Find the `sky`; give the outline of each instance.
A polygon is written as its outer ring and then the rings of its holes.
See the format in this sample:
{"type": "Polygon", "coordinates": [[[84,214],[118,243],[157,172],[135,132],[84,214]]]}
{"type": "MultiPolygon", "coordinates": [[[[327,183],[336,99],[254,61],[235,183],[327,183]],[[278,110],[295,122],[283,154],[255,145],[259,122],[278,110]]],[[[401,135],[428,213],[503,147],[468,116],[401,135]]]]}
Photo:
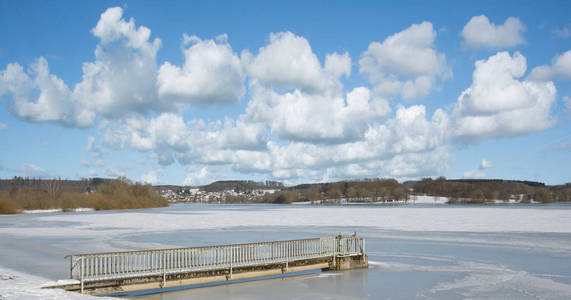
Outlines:
{"type": "Polygon", "coordinates": [[[443,176],[450,178],[493,178],[538,181],[557,185],[571,180],[571,1],[243,1],[0,1],[0,178],[22,177],[71,179],[126,176],[134,181],[156,184],[199,185],[218,180],[275,180],[290,184],[379,177],[405,180],[443,176]]]}

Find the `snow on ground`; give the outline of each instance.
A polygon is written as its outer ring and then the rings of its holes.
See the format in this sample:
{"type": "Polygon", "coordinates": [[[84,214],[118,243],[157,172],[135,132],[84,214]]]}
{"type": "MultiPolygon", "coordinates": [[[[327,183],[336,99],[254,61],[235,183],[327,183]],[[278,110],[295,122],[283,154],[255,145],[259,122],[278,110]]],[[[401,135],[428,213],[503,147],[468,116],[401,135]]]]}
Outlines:
{"type": "Polygon", "coordinates": [[[418,195],[414,195],[410,197],[409,202],[411,202],[417,204],[445,204],[449,201],[448,197],[438,197],[434,196],[418,195]]]}
{"type": "Polygon", "coordinates": [[[38,216],[37,221],[44,225],[33,227],[11,227],[3,228],[4,234],[25,237],[35,236],[44,237],[55,237],[110,236],[141,232],[159,232],[183,230],[227,228],[245,226],[336,226],[349,228],[360,227],[369,227],[384,230],[462,232],[538,232],[571,233],[571,210],[567,209],[516,208],[494,207],[374,207],[309,207],[306,206],[259,210],[236,210],[216,209],[196,211],[192,210],[176,210],[147,212],[141,211],[133,211],[118,213],[104,212],[85,214],[69,214],[38,216]],[[70,225],[65,227],[57,226],[57,230],[50,226],[49,222],[65,222],[70,225]]]}
{"type": "MultiPolygon", "coordinates": [[[[63,209],[38,209],[36,210],[23,210],[22,213],[27,214],[49,213],[63,212],[63,209]]],[[[67,211],[70,212],[77,212],[90,211],[94,211],[94,209],[92,208],[74,208],[76,209],[71,209],[67,211]]]]}
{"type": "Polygon", "coordinates": [[[72,299],[84,300],[93,299],[113,299],[115,298],[101,297],[94,297],[66,291],[58,289],[41,289],[49,280],[31,275],[0,267],[0,299],[13,300],[44,299],[63,299],[61,300],[72,299]]]}

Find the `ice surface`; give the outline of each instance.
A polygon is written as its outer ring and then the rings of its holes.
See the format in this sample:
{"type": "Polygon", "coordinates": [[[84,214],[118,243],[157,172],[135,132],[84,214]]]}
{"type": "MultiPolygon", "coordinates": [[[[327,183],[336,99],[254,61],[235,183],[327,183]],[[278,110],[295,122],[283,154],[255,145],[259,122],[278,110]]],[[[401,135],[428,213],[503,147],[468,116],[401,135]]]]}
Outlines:
{"type": "Polygon", "coordinates": [[[12,227],[3,229],[5,234],[28,237],[33,236],[50,237],[59,236],[72,237],[104,235],[108,236],[139,232],[163,232],[193,229],[206,229],[227,228],[243,226],[335,226],[351,228],[360,227],[370,227],[385,230],[454,232],[532,232],[571,233],[571,210],[567,209],[514,208],[498,207],[377,207],[310,207],[305,206],[274,209],[254,210],[206,210],[199,213],[189,210],[173,213],[172,211],[158,212],[131,211],[118,214],[113,212],[92,214],[67,214],[40,216],[37,221],[46,222],[72,222],[76,225],[60,227],[56,231],[48,226],[34,227],[12,227]]]}
{"type": "MultiPolygon", "coordinates": [[[[571,299],[571,273],[566,265],[571,257],[571,206],[462,206],[426,205],[435,199],[423,198],[418,200],[427,204],[407,206],[283,206],[257,205],[215,206],[178,204],[168,208],[122,211],[107,211],[4,216],[0,217],[0,265],[33,274],[39,274],[53,280],[66,278],[69,262],[63,259],[65,254],[156,248],[318,236],[356,231],[367,238],[367,249],[371,267],[368,271],[313,274],[302,278],[271,282],[242,284],[144,297],[143,299],[216,299],[229,297],[236,299],[266,299],[278,293],[281,299],[376,299],[380,298],[403,299],[457,299],[461,298],[482,299],[571,299]],[[351,290],[357,294],[344,293],[351,290]]],[[[83,299],[81,295],[60,291],[39,289],[47,280],[0,267],[0,299],[83,299]]]]}

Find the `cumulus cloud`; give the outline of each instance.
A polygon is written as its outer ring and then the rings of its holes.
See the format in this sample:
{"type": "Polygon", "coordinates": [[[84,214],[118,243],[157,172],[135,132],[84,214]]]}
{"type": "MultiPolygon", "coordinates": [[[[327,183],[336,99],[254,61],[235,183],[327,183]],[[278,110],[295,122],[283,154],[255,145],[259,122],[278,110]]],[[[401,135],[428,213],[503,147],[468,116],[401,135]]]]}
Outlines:
{"type": "Polygon", "coordinates": [[[545,130],[553,125],[554,120],[550,113],[556,94],[556,90],[553,82],[518,80],[526,71],[526,58],[518,52],[511,55],[507,52],[500,52],[484,60],[480,60],[475,63],[476,68],[474,72],[472,85],[460,95],[452,113],[453,128],[452,135],[461,140],[470,141],[492,138],[513,136],[545,130]]]}
{"type": "Polygon", "coordinates": [[[17,63],[11,63],[7,65],[6,69],[0,72],[0,96],[7,94],[12,94],[12,111],[18,117],[24,120],[34,122],[54,122],[69,126],[87,127],[93,124],[95,116],[81,107],[77,102],[73,100],[70,90],[64,82],[56,76],[50,73],[47,61],[42,56],[38,60],[31,64],[28,72],[25,72],[23,67],[17,63]],[[37,98],[33,96],[37,94],[37,98]]]}
{"type": "Polygon", "coordinates": [[[482,158],[481,164],[480,165],[480,169],[487,169],[493,167],[493,163],[485,158],[482,158]]]}
{"type": "MultiPolygon", "coordinates": [[[[244,115],[237,120],[228,119],[224,122],[205,122],[201,120],[185,121],[181,116],[169,113],[165,113],[150,119],[141,118],[129,119],[116,126],[111,125],[105,130],[118,131],[110,136],[118,136],[120,141],[136,150],[146,152],[150,151],[160,164],[170,164],[175,161],[193,166],[185,184],[194,185],[213,180],[210,166],[221,165],[229,166],[232,170],[243,173],[258,173],[292,182],[303,179],[320,180],[325,177],[336,178],[346,176],[356,179],[358,174],[367,174],[373,176],[413,176],[417,174],[430,175],[446,167],[450,158],[444,145],[449,121],[447,115],[441,110],[437,110],[431,119],[427,119],[425,106],[398,107],[395,117],[384,124],[367,124],[360,138],[334,143],[323,143],[312,141],[298,141],[287,138],[282,139],[276,134],[270,136],[270,140],[266,140],[265,129],[266,123],[253,120],[244,115]],[[423,161],[417,167],[413,164],[423,161]]],[[[366,89],[349,92],[348,102],[367,100],[366,89]]]]}
{"type": "Polygon", "coordinates": [[[5,123],[0,122],[0,131],[5,131],[9,129],[8,125],[4,124],[5,123]]]}
{"type": "Polygon", "coordinates": [[[402,31],[388,37],[382,42],[372,42],[359,60],[360,72],[367,75],[370,82],[375,85],[375,93],[382,97],[391,98],[400,93],[402,99],[409,100],[427,96],[434,87],[437,78],[444,79],[450,77],[452,73],[446,63],[445,55],[434,50],[434,43],[437,33],[430,22],[424,22],[420,24],[414,24],[402,31]]]}
{"type": "Polygon", "coordinates": [[[466,48],[475,49],[479,48],[498,49],[517,46],[526,42],[522,33],[527,29],[518,18],[512,17],[507,18],[503,25],[497,25],[489,21],[488,17],[484,15],[472,17],[462,30],[463,44],[466,48]]]}
{"type": "Polygon", "coordinates": [[[203,167],[198,169],[196,168],[189,168],[187,172],[187,175],[184,180],[182,184],[186,186],[195,186],[207,184],[215,180],[211,172],[207,167],[203,167]]]}
{"type": "Polygon", "coordinates": [[[151,31],[147,27],[135,25],[134,18],[127,21],[123,18],[123,11],[119,6],[108,9],[103,13],[92,32],[100,41],[95,50],[95,61],[83,63],[83,80],[75,86],[73,93],[83,106],[94,112],[107,117],[113,117],[135,112],[146,112],[152,109],[160,108],[166,104],[159,102],[156,87],[156,55],[161,45],[160,39],[150,40],[151,31]]]}
{"type": "Polygon", "coordinates": [[[147,184],[155,185],[161,182],[158,175],[156,171],[152,170],[150,171],[146,173],[141,176],[140,181],[147,184]]]}
{"type": "Polygon", "coordinates": [[[212,40],[202,40],[195,36],[188,37],[184,35],[185,44],[189,44],[188,48],[183,49],[184,57],[184,63],[181,68],[166,61],[160,68],[158,74],[158,91],[160,97],[175,97],[184,102],[209,104],[224,103],[231,103],[241,98],[245,92],[244,84],[245,74],[242,68],[241,62],[237,55],[233,53],[226,35],[219,36],[216,41],[212,40]]]}
{"type": "Polygon", "coordinates": [[[281,94],[254,82],[250,87],[251,99],[246,110],[246,117],[253,121],[267,124],[273,134],[283,139],[289,140],[313,142],[331,142],[336,143],[361,138],[366,130],[368,122],[385,117],[391,111],[386,100],[372,98],[369,89],[364,87],[355,88],[344,97],[334,97],[327,95],[305,93],[297,89],[291,92],[281,94]]]}
{"type": "Polygon", "coordinates": [[[350,59],[347,53],[342,55],[335,53],[327,55],[325,68],[322,68],[318,58],[313,52],[309,43],[304,37],[298,36],[290,32],[281,32],[279,33],[271,33],[269,44],[259,49],[258,54],[254,55],[248,51],[243,51],[241,57],[249,75],[265,85],[291,89],[298,89],[307,93],[332,93],[339,92],[341,87],[337,78],[343,74],[350,74],[350,59]]]}
{"type": "Polygon", "coordinates": [[[542,81],[549,80],[554,78],[571,79],[571,50],[569,50],[564,53],[554,58],[551,65],[547,65],[539,66],[534,68],[529,76],[529,79],[542,81]]]}
{"type": "Polygon", "coordinates": [[[325,62],[325,70],[330,73],[334,75],[335,77],[339,77],[343,75],[349,77],[351,73],[351,59],[347,51],[342,54],[335,53],[327,54],[325,62]]]}
{"type": "Polygon", "coordinates": [[[300,142],[295,142],[285,145],[269,142],[268,147],[270,151],[272,175],[277,178],[291,178],[307,176],[317,177],[323,175],[323,170],[327,170],[331,178],[345,174],[350,177],[356,177],[358,167],[371,176],[381,176],[388,174],[401,177],[415,175],[437,166],[429,162],[429,157],[438,158],[438,164],[446,167],[448,158],[444,144],[446,136],[445,129],[448,121],[445,113],[439,110],[433,116],[431,121],[426,119],[424,106],[414,106],[407,108],[399,106],[395,118],[388,120],[386,124],[370,126],[362,140],[334,145],[323,144],[323,145],[300,142]],[[409,162],[421,160],[427,158],[423,163],[426,167],[420,166],[413,168],[409,162]],[[401,167],[392,171],[387,166],[395,167],[397,165],[401,167]],[[332,176],[332,172],[339,175],[332,176]]]}
{"type": "Polygon", "coordinates": [[[152,151],[159,164],[166,165],[173,163],[176,159],[183,164],[189,164],[197,161],[211,163],[227,163],[232,161],[232,157],[236,156],[237,150],[249,150],[261,149],[265,147],[264,127],[259,124],[246,122],[242,120],[235,120],[228,119],[223,123],[219,121],[207,123],[202,120],[194,120],[186,123],[181,115],[170,113],[162,113],[154,118],[133,117],[111,124],[104,129],[104,142],[107,146],[118,149],[129,146],[138,151],[152,151]]]}

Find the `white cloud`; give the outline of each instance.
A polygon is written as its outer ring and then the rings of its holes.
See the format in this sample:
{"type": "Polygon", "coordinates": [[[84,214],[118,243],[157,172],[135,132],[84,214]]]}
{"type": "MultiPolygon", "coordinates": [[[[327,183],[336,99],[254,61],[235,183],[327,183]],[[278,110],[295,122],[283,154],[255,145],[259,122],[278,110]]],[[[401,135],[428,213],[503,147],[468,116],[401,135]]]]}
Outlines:
{"type": "Polygon", "coordinates": [[[543,80],[549,80],[553,78],[571,79],[571,50],[569,50],[564,53],[558,56],[553,59],[552,65],[547,65],[539,66],[534,68],[529,76],[529,79],[542,81],[543,80]]]}
{"type": "Polygon", "coordinates": [[[307,93],[338,93],[340,90],[339,75],[350,73],[350,59],[347,54],[341,55],[334,53],[327,56],[326,69],[322,68],[318,58],[313,52],[309,43],[304,37],[298,36],[290,32],[270,33],[270,40],[269,44],[261,48],[256,56],[247,51],[243,51],[241,57],[249,75],[264,84],[282,88],[295,88],[307,93]]]}
{"type": "Polygon", "coordinates": [[[465,177],[463,178],[478,179],[485,178],[486,176],[486,174],[485,173],[478,170],[471,170],[469,171],[465,171],[463,175],[465,177]]]}
{"type": "Polygon", "coordinates": [[[88,175],[91,177],[97,176],[97,171],[95,169],[91,169],[88,171],[88,175]]]}
{"type": "Polygon", "coordinates": [[[186,186],[195,186],[207,184],[214,181],[213,177],[211,173],[207,167],[203,167],[199,169],[193,168],[189,168],[188,172],[187,170],[187,175],[182,184],[186,186]]]}
{"type": "Polygon", "coordinates": [[[92,32],[100,41],[95,50],[95,61],[83,63],[83,80],[74,87],[73,95],[89,110],[105,116],[119,116],[134,112],[145,112],[150,110],[163,108],[165,104],[158,101],[156,85],[156,54],[161,45],[161,41],[157,38],[150,42],[151,31],[146,27],[140,25],[137,29],[133,18],[128,21],[123,19],[123,11],[119,6],[108,9],[103,13],[92,32]]]}
{"type": "Polygon", "coordinates": [[[161,182],[158,175],[156,171],[152,170],[142,175],[140,179],[141,182],[144,183],[154,185],[155,185],[161,182]]]}
{"type": "Polygon", "coordinates": [[[21,176],[25,177],[34,178],[48,178],[52,176],[44,169],[40,167],[33,164],[25,163],[20,166],[20,172],[21,176]]]}
{"type": "Polygon", "coordinates": [[[93,150],[94,143],[95,141],[95,137],[91,136],[88,136],[85,150],[87,152],[91,152],[89,151],[93,150]]]}
{"type": "Polygon", "coordinates": [[[64,82],[56,76],[50,73],[47,61],[42,56],[38,60],[31,64],[29,71],[25,72],[22,66],[17,63],[11,63],[7,65],[6,69],[0,72],[0,96],[9,93],[12,95],[13,103],[13,111],[16,116],[24,120],[34,122],[54,122],[69,126],[87,127],[93,124],[95,116],[82,108],[76,101],[72,100],[70,91],[64,82]],[[34,99],[30,99],[35,94],[39,95],[34,99]]]}
{"type": "Polygon", "coordinates": [[[8,125],[4,124],[5,123],[0,122],[0,131],[5,131],[9,129],[8,125]]]}
{"type": "Polygon", "coordinates": [[[286,140],[316,142],[337,143],[362,138],[368,127],[368,122],[378,120],[386,116],[391,111],[386,100],[372,98],[369,89],[364,87],[359,87],[346,94],[346,98],[317,94],[308,94],[296,89],[292,92],[280,94],[273,90],[253,82],[250,86],[251,99],[246,110],[246,118],[255,122],[261,122],[268,125],[272,134],[286,140]]]}
{"type": "Polygon", "coordinates": [[[526,29],[525,27],[518,18],[512,17],[507,18],[503,25],[496,25],[490,22],[488,18],[484,15],[472,17],[470,21],[465,26],[462,31],[463,40],[463,45],[467,48],[475,49],[480,48],[499,49],[516,46],[525,43],[523,33],[526,29]]]}
{"type": "Polygon", "coordinates": [[[132,117],[120,122],[113,123],[106,127],[104,133],[104,143],[108,146],[114,148],[121,148],[129,146],[139,151],[153,151],[155,157],[161,165],[167,165],[174,162],[175,156],[180,163],[187,164],[197,161],[211,163],[227,163],[232,161],[232,157],[236,156],[236,150],[250,150],[263,149],[265,145],[264,128],[261,124],[246,122],[242,120],[234,121],[228,118],[224,124],[219,121],[207,123],[201,120],[196,120],[186,123],[180,115],[170,113],[163,113],[153,118],[132,117]]]}
{"type": "Polygon", "coordinates": [[[362,172],[375,176],[382,176],[386,174],[402,177],[428,173],[434,175],[439,168],[447,165],[448,155],[443,143],[445,142],[447,122],[446,114],[440,110],[435,113],[431,121],[426,120],[424,106],[414,106],[409,108],[401,107],[397,110],[396,117],[387,121],[386,125],[376,125],[369,128],[362,140],[336,145],[323,145],[299,142],[292,142],[287,145],[282,146],[272,142],[268,143],[271,156],[271,168],[273,176],[279,178],[312,177],[319,180],[323,174],[323,170],[327,170],[328,178],[343,177],[339,174],[354,175],[362,172]],[[423,162],[417,167],[413,167],[413,162],[423,162]],[[432,157],[438,162],[433,164],[432,157]]]}
{"type": "Polygon", "coordinates": [[[480,165],[480,169],[486,169],[491,168],[493,167],[493,163],[490,161],[484,158],[483,157],[480,165]]]}
{"type": "Polygon", "coordinates": [[[408,100],[427,96],[434,87],[437,78],[444,79],[450,77],[452,73],[446,63],[446,59],[444,54],[436,52],[434,48],[434,43],[437,33],[430,22],[424,22],[420,24],[414,24],[402,31],[388,37],[382,42],[372,42],[359,60],[360,72],[367,75],[370,82],[375,85],[375,93],[382,97],[391,98],[400,93],[403,99],[408,100]]]}
{"type": "Polygon", "coordinates": [[[342,75],[349,77],[351,73],[351,59],[348,52],[341,54],[335,53],[327,54],[325,62],[325,70],[332,74],[336,77],[340,77],[342,75]]]}
{"type": "Polygon", "coordinates": [[[181,68],[166,61],[160,68],[158,74],[158,91],[160,97],[174,97],[183,102],[212,104],[219,103],[231,103],[241,98],[245,92],[243,84],[245,77],[240,60],[237,55],[233,53],[225,35],[219,36],[216,42],[212,40],[202,40],[195,36],[189,37],[184,34],[185,44],[190,43],[190,47],[183,49],[184,57],[184,63],[181,68]]]}
{"type": "Polygon", "coordinates": [[[528,81],[529,80],[520,81],[516,78],[522,77],[526,70],[526,58],[517,51],[512,56],[506,52],[500,52],[484,60],[476,61],[472,85],[460,95],[452,113],[453,130],[451,134],[460,140],[471,141],[492,138],[513,136],[545,130],[553,125],[554,120],[550,113],[556,93],[556,89],[552,82],[528,81]]]}
{"type": "MultiPolygon", "coordinates": [[[[160,164],[170,164],[177,160],[180,164],[203,165],[198,170],[194,166],[185,183],[193,185],[212,181],[215,177],[207,167],[221,164],[230,166],[232,170],[243,173],[262,173],[293,182],[302,179],[321,180],[324,176],[335,177],[349,176],[353,178],[360,174],[369,174],[373,176],[394,176],[434,175],[447,166],[450,158],[444,145],[449,120],[443,111],[437,110],[430,121],[426,119],[426,111],[424,106],[414,106],[407,108],[400,106],[395,117],[384,124],[365,125],[364,131],[357,139],[330,143],[321,143],[313,141],[297,141],[287,138],[281,139],[276,135],[270,136],[270,140],[265,140],[265,123],[252,120],[245,115],[235,121],[228,118],[225,122],[214,122],[206,123],[201,120],[185,122],[181,116],[165,113],[151,119],[135,118],[107,127],[108,131],[118,130],[111,136],[120,136],[119,140],[138,151],[151,151],[160,164]],[[422,162],[417,166],[413,165],[418,162],[422,162]]],[[[368,97],[368,92],[366,88],[354,90],[348,97],[348,106],[364,104],[368,97]]],[[[357,118],[359,113],[352,117],[357,118]]]]}

